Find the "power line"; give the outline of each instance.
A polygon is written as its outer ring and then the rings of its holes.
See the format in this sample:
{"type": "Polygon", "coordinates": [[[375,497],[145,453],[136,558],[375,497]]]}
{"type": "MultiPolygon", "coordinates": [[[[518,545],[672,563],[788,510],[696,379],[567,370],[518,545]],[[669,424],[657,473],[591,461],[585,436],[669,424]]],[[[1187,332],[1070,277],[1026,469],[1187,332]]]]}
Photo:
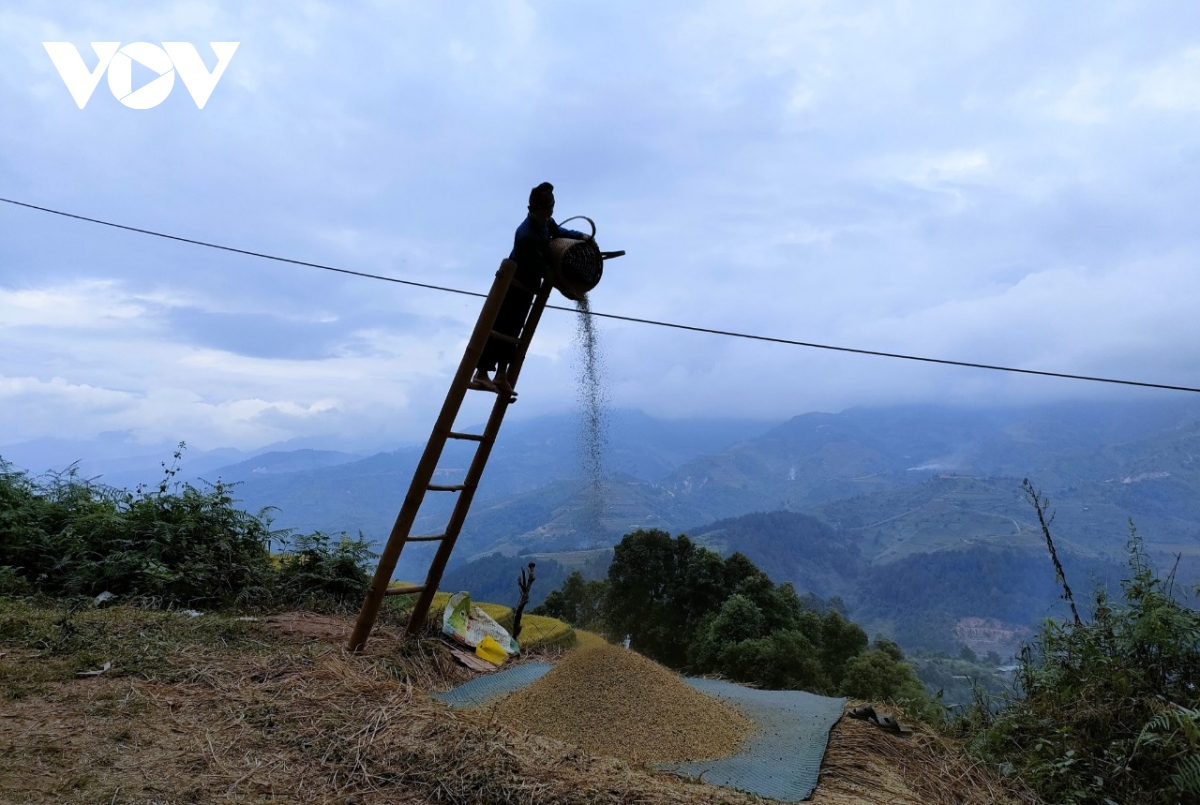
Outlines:
{"type": "MultiPolygon", "coordinates": [[[[1166,390],[1200,393],[1200,388],[1140,381],[1002,366],[824,344],[703,327],[595,311],[589,311],[589,315],[616,320],[721,336],[816,349],[944,365],[1056,378],[1166,390]]],[[[357,271],[243,249],[112,222],[1,197],[0,201],[22,207],[68,218],[175,241],[289,264],[314,268],[360,277],[467,296],[485,298],[487,294],[357,271]]],[[[573,308],[557,305],[546,305],[552,309],[569,312],[579,312],[573,308]]]]}
{"type": "Polygon", "coordinates": [[[486,294],[372,274],[247,250],[126,225],[71,213],[0,197],[0,201],[19,206],[60,216],[132,232],[249,256],[296,265],[321,269],[349,275],[385,281],[423,288],[470,296],[486,297],[486,294]]]}

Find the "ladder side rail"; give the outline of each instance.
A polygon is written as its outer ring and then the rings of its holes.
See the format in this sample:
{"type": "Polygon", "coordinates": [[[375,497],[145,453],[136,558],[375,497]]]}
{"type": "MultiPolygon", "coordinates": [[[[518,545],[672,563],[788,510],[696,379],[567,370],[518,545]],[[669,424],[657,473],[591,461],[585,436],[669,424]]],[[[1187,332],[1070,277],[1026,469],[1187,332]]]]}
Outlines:
{"type": "MultiPolygon", "coordinates": [[[[478,486],[510,402],[505,395],[498,395],[484,430],[484,437],[475,454],[463,483],[466,488],[460,495],[444,532],[445,538],[440,544],[427,576],[425,586],[411,612],[404,636],[412,637],[420,630],[426,618],[478,486]]],[[[515,357],[505,374],[514,386],[527,351],[553,286],[547,278],[542,284],[522,331],[515,357]]]]}
{"type": "Polygon", "coordinates": [[[535,332],[554,286],[551,280],[547,278],[541,284],[533,306],[522,331],[521,342],[518,346],[514,360],[510,365],[506,373],[509,380],[515,387],[533,336],[535,332]]]}
{"type": "Polygon", "coordinates": [[[465,396],[469,383],[489,336],[517,267],[516,261],[506,260],[501,263],[480,314],[428,442],[416,469],[406,497],[388,538],[349,640],[348,649],[354,653],[362,650],[374,625],[405,543],[465,396]]]}

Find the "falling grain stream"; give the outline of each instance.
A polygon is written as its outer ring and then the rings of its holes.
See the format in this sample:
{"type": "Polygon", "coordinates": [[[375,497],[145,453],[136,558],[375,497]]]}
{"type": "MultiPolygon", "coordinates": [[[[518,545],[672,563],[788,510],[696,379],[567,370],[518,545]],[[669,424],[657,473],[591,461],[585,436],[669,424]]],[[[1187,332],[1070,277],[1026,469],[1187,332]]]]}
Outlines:
{"type": "Polygon", "coordinates": [[[577,349],[577,395],[582,411],[580,442],[580,455],[584,484],[584,498],[580,513],[579,531],[589,544],[600,544],[603,538],[602,519],[605,507],[603,483],[603,460],[607,439],[604,409],[607,399],[603,381],[603,358],[600,350],[587,296],[583,295],[576,303],[579,314],[576,331],[577,349]]]}

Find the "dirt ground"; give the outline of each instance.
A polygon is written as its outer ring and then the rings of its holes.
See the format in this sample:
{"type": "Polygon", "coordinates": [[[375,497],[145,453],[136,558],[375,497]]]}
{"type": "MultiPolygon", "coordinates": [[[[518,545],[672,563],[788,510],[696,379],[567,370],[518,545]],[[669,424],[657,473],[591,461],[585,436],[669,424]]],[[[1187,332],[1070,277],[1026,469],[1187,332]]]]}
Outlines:
{"type": "MultiPolygon", "coordinates": [[[[379,628],[361,657],[343,652],[350,620],[307,613],[289,613],[247,625],[257,651],[178,648],[162,675],[80,677],[46,684],[0,700],[0,801],[7,803],[338,803],[351,804],[441,802],[468,803],[747,803],[761,800],[608,758],[592,756],[575,747],[453,712],[426,693],[447,689],[470,677],[437,640],[403,644],[394,630],[379,628]]],[[[956,747],[924,729],[901,738],[862,722],[843,717],[832,733],[814,803],[999,803],[1011,801],[993,778],[968,762],[956,747]]],[[[0,644],[0,677],[17,678],[23,664],[46,662],[45,652],[17,647],[0,644]]]]}

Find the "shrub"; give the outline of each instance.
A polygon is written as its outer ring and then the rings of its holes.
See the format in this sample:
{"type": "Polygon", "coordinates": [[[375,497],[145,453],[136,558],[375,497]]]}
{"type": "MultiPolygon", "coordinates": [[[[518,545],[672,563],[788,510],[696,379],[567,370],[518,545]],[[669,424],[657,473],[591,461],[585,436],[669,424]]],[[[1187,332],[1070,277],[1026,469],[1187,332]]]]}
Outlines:
{"type": "Polygon", "coordinates": [[[841,695],[872,701],[890,701],[900,706],[913,715],[930,724],[940,724],[944,717],[943,708],[936,699],[930,696],[910,665],[897,657],[887,645],[858,654],[847,661],[839,689],[841,695]]]}
{"type": "Polygon", "coordinates": [[[968,733],[975,753],[993,762],[1009,764],[1045,801],[1065,804],[1121,802],[1175,803],[1200,796],[1200,615],[1175,598],[1170,583],[1160,579],[1152,569],[1139,536],[1132,528],[1129,549],[1130,576],[1122,584],[1122,601],[1113,603],[1102,589],[1095,592],[1092,621],[1046,621],[1034,645],[1021,651],[1018,676],[1020,691],[994,718],[984,701],[964,716],[959,726],[968,733]]]}
{"type": "Polygon", "coordinates": [[[237,604],[340,605],[364,597],[368,581],[363,567],[371,555],[364,540],[343,538],[336,546],[322,533],[294,537],[290,532],[273,531],[265,510],[256,516],[236,508],[229,483],[206,484],[204,490],[190,484],[172,483],[185,445],[181,442],[170,467],[164,462],[164,478],[156,487],[122,491],[79,477],[75,466],[35,481],[0,459],[0,595],[94,596],[106,591],[125,597],[141,597],[167,607],[210,608],[237,604]],[[272,543],[288,540],[294,550],[273,563],[269,550],[272,543]]]}
{"type": "Polygon", "coordinates": [[[11,567],[5,566],[0,566],[0,597],[18,598],[31,596],[35,592],[33,586],[21,575],[11,567]]]}
{"type": "MultiPolygon", "coordinates": [[[[0,565],[9,566],[37,590],[48,595],[96,595],[106,590],[122,596],[148,596],[168,606],[200,607],[262,598],[267,592],[273,572],[267,548],[272,537],[268,522],[234,508],[229,486],[218,482],[203,491],[187,483],[168,493],[168,481],[178,471],[173,464],[156,490],[121,491],[78,477],[75,467],[39,483],[0,463],[0,565]]],[[[183,447],[174,454],[177,462],[183,447]]]]}
{"type": "Polygon", "coordinates": [[[303,602],[311,606],[331,605],[335,606],[358,605],[364,598],[369,586],[367,566],[375,556],[360,532],[358,538],[352,539],[343,533],[338,541],[332,545],[329,536],[321,532],[291,538],[290,551],[280,556],[276,593],[281,600],[292,603],[303,602]]]}

